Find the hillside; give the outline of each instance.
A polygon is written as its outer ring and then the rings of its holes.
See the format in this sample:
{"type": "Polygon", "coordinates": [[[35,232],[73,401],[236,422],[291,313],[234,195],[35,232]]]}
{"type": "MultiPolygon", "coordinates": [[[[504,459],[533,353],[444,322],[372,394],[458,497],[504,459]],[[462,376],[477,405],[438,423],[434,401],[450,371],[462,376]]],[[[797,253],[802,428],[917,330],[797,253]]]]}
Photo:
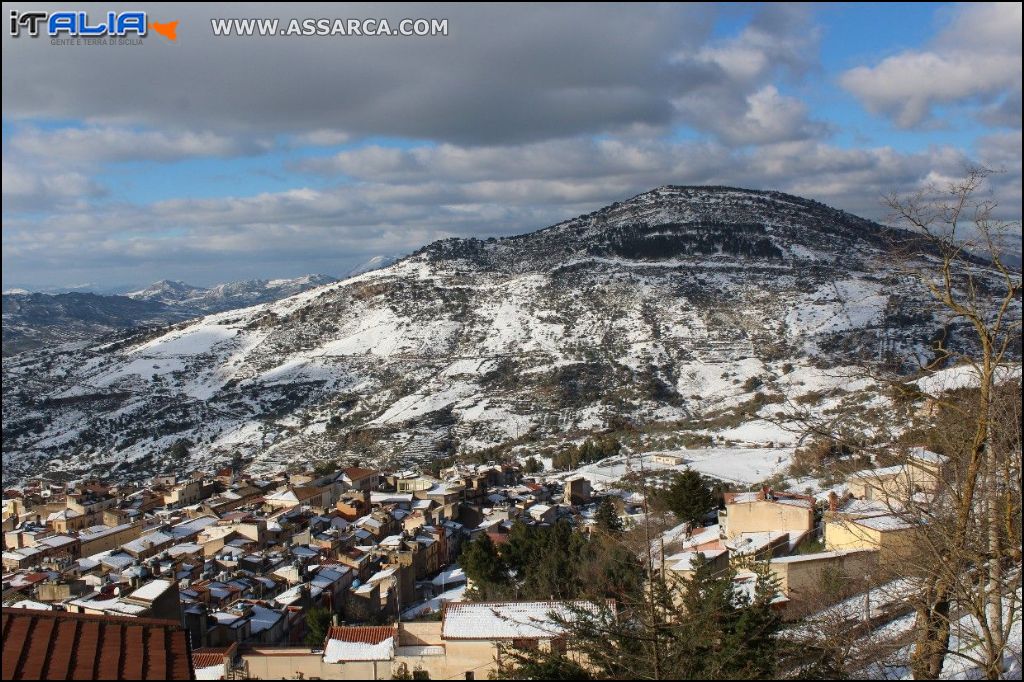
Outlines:
{"type": "Polygon", "coordinates": [[[501,239],[452,239],[436,242],[385,268],[310,289],[293,296],[79,349],[35,351],[4,359],[4,476],[17,479],[45,469],[132,476],[228,460],[235,452],[254,460],[253,470],[269,470],[346,454],[366,460],[415,462],[445,454],[528,441],[534,449],[630,422],[654,434],[651,446],[688,434],[703,441],[782,445],[796,443],[802,433],[772,423],[785,402],[796,400],[822,411],[849,404],[877,417],[886,409],[869,382],[845,379],[842,368],[862,359],[907,358],[924,353],[942,326],[916,283],[889,256],[893,234],[876,224],[792,195],[725,188],[668,186],[531,234],[501,239]],[[188,459],[174,462],[166,452],[182,438],[192,445],[188,459]]]}

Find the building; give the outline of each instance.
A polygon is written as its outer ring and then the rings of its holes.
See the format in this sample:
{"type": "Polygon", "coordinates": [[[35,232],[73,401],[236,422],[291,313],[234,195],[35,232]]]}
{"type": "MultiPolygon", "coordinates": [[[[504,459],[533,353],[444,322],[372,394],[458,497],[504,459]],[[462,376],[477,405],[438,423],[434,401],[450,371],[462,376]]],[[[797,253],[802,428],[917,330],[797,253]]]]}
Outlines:
{"type": "Polygon", "coordinates": [[[725,537],[732,538],[748,533],[779,531],[785,530],[791,533],[811,531],[814,527],[815,498],[809,496],[775,491],[767,487],[757,492],[725,493],[725,509],[719,511],[719,524],[725,537]]]}
{"type": "Polygon", "coordinates": [[[692,577],[694,569],[694,562],[698,554],[702,554],[704,558],[714,572],[718,573],[727,571],[729,567],[729,550],[724,549],[709,549],[701,551],[684,551],[665,557],[665,565],[666,575],[673,576],[683,579],[688,579],[692,577]]]}
{"type": "Polygon", "coordinates": [[[892,511],[887,503],[880,501],[850,499],[840,505],[834,497],[824,520],[824,541],[826,550],[878,550],[880,562],[889,563],[897,562],[912,554],[921,527],[892,511]]]}
{"type": "Polygon", "coordinates": [[[441,635],[445,648],[445,665],[450,674],[458,670],[473,671],[482,678],[495,669],[495,663],[502,660],[503,650],[507,647],[523,649],[544,649],[563,646],[564,629],[558,620],[571,621],[579,611],[599,612],[596,604],[584,601],[568,602],[541,601],[537,602],[503,602],[485,603],[451,602],[445,604],[441,625],[441,635]],[[486,660],[492,661],[490,668],[482,671],[478,666],[486,660]]]}
{"type": "Polygon", "coordinates": [[[778,589],[790,600],[786,610],[812,605],[816,608],[843,597],[849,589],[870,578],[878,566],[878,552],[859,550],[845,550],[796,555],[772,559],[769,563],[769,569],[778,582],[778,589]]]}
{"type": "Polygon", "coordinates": [[[369,491],[376,490],[380,484],[380,473],[374,470],[357,467],[349,467],[341,471],[341,480],[348,485],[350,489],[362,491],[369,491]]]}
{"type": "Polygon", "coordinates": [[[687,463],[687,459],[680,455],[668,453],[657,453],[652,456],[652,461],[655,463],[670,466],[679,466],[687,463]]]}
{"type": "Polygon", "coordinates": [[[930,493],[935,491],[947,460],[945,456],[937,454],[922,447],[911,447],[908,452],[904,463],[892,466],[858,471],[849,475],[847,479],[847,487],[853,497],[864,500],[880,500],[895,503],[906,500],[918,493],[930,493]]]}
{"type": "Polygon", "coordinates": [[[107,526],[103,525],[90,527],[81,531],[78,536],[80,543],[80,555],[86,557],[120,547],[124,544],[140,537],[142,530],[142,521],[127,523],[115,526],[107,526]]]}
{"type": "Polygon", "coordinates": [[[5,680],[38,679],[185,680],[194,679],[190,649],[185,629],[177,622],[155,619],[72,614],[67,612],[4,608],[2,612],[3,638],[2,674],[5,680]]]}
{"type": "Polygon", "coordinates": [[[401,670],[435,679],[487,679],[509,647],[527,649],[561,647],[564,631],[553,616],[570,620],[579,609],[596,611],[597,605],[587,602],[516,602],[470,603],[452,602],[445,606],[441,622],[415,622],[384,626],[331,627],[321,651],[300,647],[251,647],[242,653],[243,665],[250,676],[265,679],[296,677],[330,679],[390,679],[401,670]]]}
{"type": "Polygon", "coordinates": [[[565,482],[563,497],[563,501],[567,504],[572,505],[581,505],[586,504],[591,500],[592,494],[592,488],[589,480],[582,476],[577,476],[569,477],[565,482]]]}

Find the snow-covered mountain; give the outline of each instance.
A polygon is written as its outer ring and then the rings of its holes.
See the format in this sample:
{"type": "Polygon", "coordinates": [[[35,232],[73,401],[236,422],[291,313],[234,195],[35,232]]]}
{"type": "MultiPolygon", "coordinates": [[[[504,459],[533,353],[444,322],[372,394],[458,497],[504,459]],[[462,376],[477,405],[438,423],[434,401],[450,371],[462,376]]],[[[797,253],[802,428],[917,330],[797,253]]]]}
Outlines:
{"type": "Polygon", "coordinates": [[[253,460],[253,469],[272,469],[353,452],[365,461],[414,461],[449,452],[523,443],[537,449],[630,421],[650,434],[768,444],[793,443],[801,434],[773,425],[771,417],[789,400],[826,410],[853,403],[879,412],[868,382],[844,378],[841,368],[856,360],[922,355],[941,326],[919,284],[890,258],[893,234],[881,226],[815,202],[784,194],[715,187],[668,186],[531,234],[501,239],[449,239],[434,243],[387,267],[272,301],[73,351],[25,353],[3,361],[4,476],[16,479],[45,470],[131,476],[228,460],[236,451],[253,460]],[[182,438],[192,444],[188,462],[168,460],[169,446],[182,438]]]}
{"type": "Polygon", "coordinates": [[[190,311],[178,310],[157,301],[134,300],[123,296],[110,296],[91,293],[68,293],[52,294],[23,291],[13,291],[2,294],[3,323],[2,332],[3,356],[7,356],[30,349],[86,341],[114,331],[150,325],[161,326],[199,315],[190,311]]]}
{"type": "Polygon", "coordinates": [[[131,292],[125,295],[135,300],[155,301],[201,313],[218,312],[277,300],[309,289],[336,281],[332,276],[309,274],[297,278],[268,280],[258,279],[219,284],[209,288],[196,287],[180,281],[161,280],[140,291],[131,292]]]}
{"type": "Polygon", "coordinates": [[[395,255],[378,255],[370,258],[349,270],[345,278],[352,277],[369,272],[381,269],[390,265],[399,260],[401,256],[395,255]]]}
{"type": "Polygon", "coordinates": [[[291,279],[253,280],[221,284],[208,288],[198,287],[178,281],[162,280],[140,290],[121,295],[73,292],[52,293],[12,290],[3,293],[3,353],[8,356],[28,349],[91,340],[115,331],[147,326],[161,326],[212,313],[274,301],[337,280],[329,276],[313,274],[291,279]]]}

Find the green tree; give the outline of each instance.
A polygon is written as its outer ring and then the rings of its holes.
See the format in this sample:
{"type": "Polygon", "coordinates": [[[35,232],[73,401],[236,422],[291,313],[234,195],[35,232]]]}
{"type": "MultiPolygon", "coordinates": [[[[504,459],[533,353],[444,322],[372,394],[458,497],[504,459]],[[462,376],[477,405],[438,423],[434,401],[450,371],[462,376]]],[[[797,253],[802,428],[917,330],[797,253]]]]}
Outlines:
{"type": "Polygon", "coordinates": [[[703,519],[715,505],[715,499],[713,490],[704,477],[690,468],[682,472],[674,475],[668,487],[660,493],[661,502],[678,517],[681,522],[689,522],[695,526],[700,526],[703,519]]]}
{"type": "Polygon", "coordinates": [[[312,648],[319,648],[323,646],[325,641],[328,630],[331,624],[332,614],[328,609],[321,607],[314,606],[307,609],[305,617],[306,629],[305,641],[307,645],[312,648]]]}
{"type": "Polygon", "coordinates": [[[527,458],[524,464],[524,472],[528,474],[535,474],[544,470],[543,463],[533,456],[527,458]]]}
{"type": "Polygon", "coordinates": [[[169,449],[169,453],[171,457],[180,462],[183,462],[188,459],[190,453],[191,443],[188,439],[177,439],[169,449]]]}
{"type": "Polygon", "coordinates": [[[459,562],[468,577],[473,583],[473,588],[484,598],[496,597],[507,583],[507,576],[504,564],[498,553],[497,549],[490,538],[486,533],[482,533],[478,538],[466,544],[462,551],[459,562]]]}
{"type": "Polygon", "coordinates": [[[624,525],[616,510],[611,498],[605,495],[601,500],[595,513],[595,519],[596,527],[600,530],[609,533],[621,533],[624,529],[624,525]]]}
{"type": "Polygon", "coordinates": [[[773,679],[782,668],[778,659],[780,620],[770,606],[777,589],[765,568],[756,569],[751,585],[738,583],[734,572],[716,570],[700,556],[695,563],[693,578],[684,581],[667,580],[655,575],[642,591],[614,606],[598,601],[590,608],[570,607],[571,616],[563,618],[552,616],[562,626],[567,650],[509,652],[510,661],[503,665],[498,676],[504,679],[540,679],[543,671],[549,679],[773,679]],[[585,668],[579,668],[577,661],[587,661],[585,668]]]}
{"type": "Polygon", "coordinates": [[[582,665],[566,656],[556,652],[539,655],[524,654],[515,649],[503,646],[497,670],[491,675],[491,679],[526,680],[591,680],[595,678],[582,665]]]}

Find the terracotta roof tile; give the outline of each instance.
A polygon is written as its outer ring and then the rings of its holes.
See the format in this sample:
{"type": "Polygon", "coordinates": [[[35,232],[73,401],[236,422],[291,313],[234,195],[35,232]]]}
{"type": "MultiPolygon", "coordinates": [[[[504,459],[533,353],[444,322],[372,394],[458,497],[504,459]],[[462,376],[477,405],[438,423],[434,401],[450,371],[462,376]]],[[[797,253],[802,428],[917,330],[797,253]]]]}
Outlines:
{"type": "Polygon", "coordinates": [[[194,679],[186,631],[176,621],[138,618],[75,614],[63,612],[4,608],[2,613],[3,623],[3,679],[194,679]]]}
{"type": "Polygon", "coordinates": [[[336,640],[353,643],[378,644],[389,638],[397,637],[397,628],[393,626],[331,626],[326,636],[326,640],[336,640]]]}

